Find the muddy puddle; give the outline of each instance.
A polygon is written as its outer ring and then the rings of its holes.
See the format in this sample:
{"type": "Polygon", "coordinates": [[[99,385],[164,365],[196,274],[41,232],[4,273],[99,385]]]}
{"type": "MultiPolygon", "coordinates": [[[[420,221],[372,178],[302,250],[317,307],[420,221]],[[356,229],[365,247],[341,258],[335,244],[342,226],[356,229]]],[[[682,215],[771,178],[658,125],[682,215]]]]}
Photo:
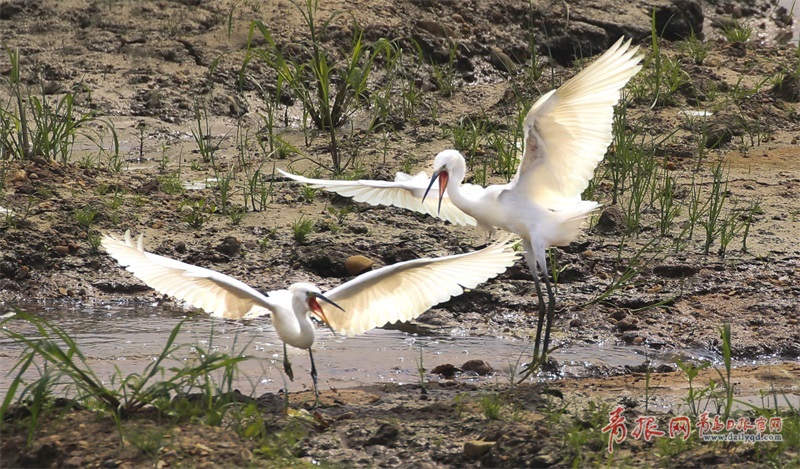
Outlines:
{"type": "MultiPolygon", "coordinates": [[[[287,388],[292,392],[307,389],[311,384],[307,352],[289,347],[289,355],[295,369],[295,382],[286,381],[282,372],[282,343],[266,319],[243,322],[227,321],[198,314],[188,314],[182,309],[145,304],[129,305],[76,305],[57,303],[19,304],[21,310],[41,316],[66,331],[78,344],[88,363],[100,378],[109,383],[117,369],[123,376],[141,372],[161,353],[171,332],[181,321],[185,321],[174,343],[187,345],[174,353],[167,368],[190,360],[203,350],[214,350],[236,355],[240,353],[254,358],[240,364],[240,374],[235,384],[242,392],[260,394],[287,388]]],[[[404,325],[403,330],[382,327],[360,336],[350,337],[336,336],[322,327],[318,327],[318,337],[313,349],[319,375],[320,389],[336,389],[383,383],[418,383],[420,360],[427,371],[425,379],[431,381],[444,380],[441,375],[429,373],[436,366],[450,364],[458,367],[470,360],[485,360],[496,371],[484,376],[469,372],[458,375],[457,380],[508,383],[515,369],[519,371],[531,352],[529,341],[494,336],[472,336],[462,328],[433,332],[404,325]]],[[[641,368],[648,359],[654,367],[674,364],[676,359],[719,362],[719,358],[707,352],[689,351],[654,352],[643,347],[608,344],[567,344],[552,354],[560,366],[557,371],[534,379],[600,377],[614,375],[641,368]]],[[[11,378],[8,374],[18,359],[22,348],[4,335],[0,340],[0,371],[3,375],[0,394],[7,392],[11,378]]],[[[6,322],[5,328],[30,336],[36,333],[34,326],[20,319],[6,322]]],[[[14,310],[13,305],[4,305],[3,314],[14,310]]],[[[33,370],[26,377],[33,380],[39,375],[33,370]]],[[[737,365],[758,364],[748,360],[737,365]]]]}

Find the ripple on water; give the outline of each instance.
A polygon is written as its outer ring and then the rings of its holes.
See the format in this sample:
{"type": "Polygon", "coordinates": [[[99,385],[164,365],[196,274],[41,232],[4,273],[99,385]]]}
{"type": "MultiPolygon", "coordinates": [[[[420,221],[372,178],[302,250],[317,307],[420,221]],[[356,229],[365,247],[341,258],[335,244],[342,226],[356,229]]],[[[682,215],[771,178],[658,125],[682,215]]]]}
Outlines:
{"type": "MultiPolygon", "coordinates": [[[[243,354],[257,358],[240,363],[240,385],[243,392],[249,392],[256,385],[256,393],[274,392],[283,387],[282,366],[283,344],[265,318],[248,322],[227,321],[168,307],[143,304],[127,305],[68,305],[56,303],[44,304],[21,304],[22,309],[41,316],[64,330],[74,338],[98,375],[111,377],[118,368],[123,375],[142,372],[162,350],[170,333],[181,321],[185,320],[175,344],[194,344],[203,349],[243,354]]],[[[528,341],[453,333],[434,334],[427,328],[419,329],[421,333],[412,333],[405,327],[374,330],[364,335],[352,337],[334,336],[327,329],[319,328],[314,357],[319,371],[320,387],[351,387],[379,382],[406,383],[419,382],[419,364],[428,370],[442,364],[461,365],[469,359],[484,359],[499,372],[494,378],[461,377],[467,379],[505,380],[517,363],[524,363],[532,351],[528,341]]],[[[562,366],[562,377],[599,376],[624,372],[627,367],[639,367],[649,359],[654,366],[664,363],[674,364],[675,352],[648,352],[644,346],[602,345],[568,345],[552,354],[562,366]]],[[[308,353],[289,347],[289,355],[295,369],[295,381],[287,383],[290,392],[310,387],[308,353]]],[[[22,349],[6,336],[0,336],[0,369],[10,370],[22,349]]],[[[27,336],[36,335],[36,329],[28,322],[11,320],[6,327],[27,336]]],[[[175,353],[174,360],[187,361],[196,351],[195,347],[184,347],[175,353]]],[[[680,356],[701,359],[717,359],[712,354],[684,350],[680,356]]],[[[0,390],[7,390],[5,379],[0,390]]],[[[428,374],[427,379],[439,379],[428,374]]]]}

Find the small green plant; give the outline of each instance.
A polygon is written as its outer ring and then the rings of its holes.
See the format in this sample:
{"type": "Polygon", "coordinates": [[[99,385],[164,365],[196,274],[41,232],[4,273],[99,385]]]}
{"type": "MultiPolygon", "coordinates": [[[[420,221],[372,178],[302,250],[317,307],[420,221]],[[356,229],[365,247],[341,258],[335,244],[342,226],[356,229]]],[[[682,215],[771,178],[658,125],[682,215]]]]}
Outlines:
{"type": "Polygon", "coordinates": [[[96,253],[100,252],[100,249],[102,237],[98,231],[92,231],[87,234],[87,241],[89,245],[91,253],[96,253]]]}
{"type": "Polygon", "coordinates": [[[98,165],[99,161],[99,157],[97,154],[85,153],[78,162],[79,167],[86,170],[93,169],[98,165]]]}
{"type": "Polygon", "coordinates": [[[308,203],[313,203],[315,199],[317,193],[317,189],[315,189],[307,185],[302,185],[300,189],[301,191],[301,196],[304,201],[308,203]]]}
{"type": "Polygon", "coordinates": [[[243,207],[231,207],[228,212],[228,216],[233,226],[239,226],[243,220],[246,214],[246,209],[243,207]]]}
{"type": "Polygon", "coordinates": [[[310,219],[306,219],[304,215],[301,215],[298,219],[293,222],[291,226],[292,231],[294,240],[298,243],[302,243],[306,241],[308,235],[314,231],[315,227],[315,222],[310,219]]]}
{"type": "Polygon", "coordinates": [[[433,79],[440,94],[444,97],[451,97],[456,87],[456,61],[457,43],[450,39],[448,51],[448,59],[444,64],[432,63],[433,79]]]}
{"type": "Polygon", "coordinates": [[[750,40],[753,33],[753,28],[745,23],[740,22],[736,20],[728,24],[723,24],[721,28],[721,34],[730,42],[737,44],[743,44],[750,40]]]}
{"type": "Polygon", "coordinates": [[[353,212],[353,208],[350,204],[341,207],[329,206],[327,209],[328,213],[329,213],[335,217],[337,223],[340,225],[344,224],[348,215],[353,212]]]}
{"type": "Polygon", "coordinates": [[[167,152],[169,148],[166,144],[162,144],[161,151],[161,157],[158,163],[158,169],[160,173],[166,173],[170,160],[169,156],[167,152]]]}
{"type": "Polygon", "coordinates": [[[337,129],[365,100],[368,82],[376,59],[389,41],[380,41],[372,46],[364,44],[362,31],[353,19],[353,35],[350,48],[344,55],[343,60],[338,62],[333,59],[334,52],[324,48],[322,40],[331,23],[343,11],[336,10],[320,24],[317,17],[319,0],[306,0],[303,6],[295,4],[304,20],[310,43],[304,47],[308,61],[301,62],[285,55],[266,25],[260,21],[254,21],[251,25],[248,43],[248,56],[254,54],[275,70],[281,83],[288,87],[303,104],[304,122],[306,118],[311,119],[317,129],[327,132],[332,164],[330,168],[334,174],[341,174],[352,160],[347,161],[342,157],[337,129]],[[254,31],[259,30],[268,47],[252,49],[251,45],[254,31]]]}
{"type": "Polygon", "coordinates": [[[679,44],[679,49],[684,53],[697,65],[702,65],[709,54],[710,47],[706,42],[699,38],[692,32],[688,38],[687,38],[679,44]]]}
{"type": "Polygon", "coordinates": [[[210,214],[216,213],[216,207],[212,204],[207,204],[204,198],[182,202],[179,208],[182,212],[188,205],[188,210],[182,216],[182,220],[188,224],[193,228],[201,228],[210,218],[210,214]]]}
{"type": "Polygon", "coordinates": [[[499,394],[495,393],[490,393],[482,396],[479,402],[479,405],[485,417],[490,420],[500,420],[503,401],[499,394]]]}
{"type": "Polygon", "coordinates": [[[716,370],[720,377],[725,392],[724,405],[724,418],[726,419],[730,416],[734,400],[733,398],[734,392],[734,384],[731,378],[732,362],[732,340],[731,327],[730,323],[724,323],[720,331],[720,335],[723,355],[723,362],[725,369],[725,375],[718,368],[716,370]]]}
{"type": "MultiPolygon", "coordinates": [[[[0,330],[12,343],[22,346],[20,358],[11,369],[9,389],[0,407],[0,415],[5,415],[15,401],[32,411],[29,423],[29,444],[42,413],[52,401],[54,388],[67,386],[74,395],[77,402],[109,414],[114,418],[121,438],[125,437],[121,423],[122,419],[151,405],[164,415],[174,414],[187,399],[173,399],[174,396],[189,392],[200,392],[199,402],[205,404],[207,410],[224,411],[230,404],[229,400],[215,399],[214,395],[232,391],[232,379],[237,371],[238,364],[249,357],[242,354],[216,352],[194,343],[193,358],[167,370],[164,363],[189,346],[174,344],[183,322],[179,323],[172,329],[159,355],[139,374],[122,375],[118,370],[110,381],[99,377],[73,337],[62,329],[40,318],[18,310],[15,315],[0,322],[0,330]],[[35,337],[16,332],[9,326],[8,321],[26,321],[38,329],[35,337]],[[38,369],[40,376],[29,384],[24,377],[31,367],[38,369]],[[213,385],[211,376],[218,371],[222,373],[222,379],[218,386],[213,385]]],[[[140,439],[145,448],[153,449],[155,436],[140,439]]]]}
{"type": "Polygon", "coordinates": [[[673,223],[680,213],[680,207],[675,201],[676,182],[675,178],[671,175],[669,170],[664,167],[662,171],[661,183],[657,195],[657,211],[659,218],[658,222],[660,235],[664,237],[668,235],[673,223]]]}
{"type": "Polygon", "coordinates": [[[199,108],[195,110],[195,126],[192,130],[192,134],[202,159],[203,163],[212,163],[215,159],[215,155],[219,145],[212,142],[210,125],[206,108],[199,108]]]}
{"type": "Polygon", "coordinates": [[[185,192],[184,186],[177,172],[175,172],[157,176],[157,180],[159,184],[159,188],[164,194],[171,195],[179,195],[185,192]]]}
{"type": "Polygon", "coordinates": [[[685,401],[693,417],[697,417],[700,413],[700,400],[707,395],[707,391],[701,389],[699,390],[694,387],[694,380],[702,370],[710,366],[710,362],[704,362],[698,366],[690,362],[684,362],[679,359],[676,359],[676,364],[685,374],[688,381],[689,389],[685,401]]]}
{"type": "Polygon", "coordinates": [[[721,233],[721,225],[723,221],[721,217],[727,196],[727,187],[728,183],[727,174],[723,166],[723,162],[719,161],[712,169],[712,173],[713,179],[710,193],[704,207],[705,219],[702,223],[705,231],[705,238],[703,250],[703,255],[708,255],[710,248],[713,243],[721,233]]]}
{"type": "Polygon", "coordinates": [[[163,445],[164,437],[170,431],[166,428],[162,427],[156,427],[152,428],[138,428],[134,430],[124,432],[124,439],[152,459],[156,459],[163,445]]]}
{"type": "Polygon", "coordinates": [[[59,98],[48,98],[42,90],[41,96],[32,95],[29,90],[23,88],[23,82],[21,74],[19,50],[6,49],[10,63],[9,77],[3,81],[11,96],[13,104],[11,108],[0,108],[0,123],[6,131],[0,132],[4,140],[0,144],[10,154],[12,159],[30,160],[34,157],[43,157],[65,164],[69,163],[77,136],[86,134],[90,124],[98,119],[93,110],[85,113],[77,112],[75,108],[75,96],[70,92],[64,94],[59,98]]]}
{"type": "Polygon", "coordinates": [[[98,213],[97,209],[91,206],[85,206],[87,207],[78,208],[74,210],[73,214],[75,219],[79,226],[87,230],[93,224],[98,213]]]}

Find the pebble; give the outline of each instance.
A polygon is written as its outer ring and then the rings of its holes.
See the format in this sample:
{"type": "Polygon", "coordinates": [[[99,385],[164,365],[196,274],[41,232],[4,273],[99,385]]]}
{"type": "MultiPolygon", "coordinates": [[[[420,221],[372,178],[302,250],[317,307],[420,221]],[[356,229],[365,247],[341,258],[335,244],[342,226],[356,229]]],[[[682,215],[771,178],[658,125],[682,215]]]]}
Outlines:
{"type": "Polygon", "coordinates": [[[624,319],[627,315],[625,311],[621,309],[618,309],[609,314],[609,318],[610,317],[618,321],[624,319]]]}
{"type": "Polygon", "coordinates": [[[632,316],[628,316],[618,322],[616,325],[621,331],[624,331],[638,329],[638,319],[632,316]]]}
{"type": "Polygon", "coordinates": [[[62,257],[67,255],[70,251],[69,247],[64,245],[58,245],[53,248],[53,251],[62,257]]]}
{"type": "Polygon", "coordinates": [[[346,259],[345,264],[345,268],[350,275],[358,275],[371,269],[374,264],[374,261],[362,255],[354,255],[346,259]]]}
{"type": "Polygon", "coordinates": [[[496,442],[485,441],[481,440],[472,440],[474,441],[469,441],[464,444],[464,455],[469,459],[477,459],[485,455],[492,449],[496,442]]]}
{"type": "Polygon", "coordinates": [[[449,364],[442,364],[435,367],[431,370],[431,374],[439,374],[443,376],[448,379],[454,377],[460,370],[453,365],[448,363],[449,364]]]}
{"type": "Polygon", "coordinates": [[[450,38],[454,36],[454,32],[453,28],[447,26],[435,21],[425,20],[421,20],[417,22],[417,27],[435,36],[443,38],[450,38]]]}
{"type": "Polygon", "coordinates": [[[466,362],[460,367],[464,371],[471,371],[476,373],[481,376],[487,375],[493,372],[493,369],[486,361],[478,359],[474,359],[466,362]]]}
{"type": "Polygon", "coordinates": [[[17,272],[14,278],[16,280],[22,280],[28,277],[30,272],[30,268],[27,266],[21,266],[17,272]]]}

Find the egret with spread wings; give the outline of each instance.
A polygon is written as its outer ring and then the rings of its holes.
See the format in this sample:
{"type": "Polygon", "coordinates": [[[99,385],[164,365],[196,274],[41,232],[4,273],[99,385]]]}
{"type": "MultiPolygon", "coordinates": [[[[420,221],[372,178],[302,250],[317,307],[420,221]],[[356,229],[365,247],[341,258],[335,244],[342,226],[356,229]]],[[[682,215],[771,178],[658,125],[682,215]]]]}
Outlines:
{"type": "Polygon", "coordinates": [[[598,202],[581,200],[581,196],[612,140],[613,106],[619,101],[622,88],[641,68],[640,63],[643,57],[631,43],[621,38],[596,60],[558,88],[545,94],[531,107],[523,123],[524,141],[523,156],[515,176],[509,184],[483,187],[462,183],[467,172],[464,157],[457,150],[447,150],[438,154],[434,161],[434,172],[426,190],[419,192],[419,182],[425,174],[413,177],[399,173],[397,181],[329,181],[303,178],[283,172],[287,177],[370,204],[394,205],[438,216],[456,224],[478,225],[493,232],[496,227],[522,236],[526,259],[535,282],[539,304],[539,316],[533,360],[546,358],[555,307],[555,298],[547,272],[546,251],[548,247],[568,244],[576,238],[585,219],[601,206],[598,202]],[[548,298],[546,309],[538,273],[544,278],[548,298]],[[425,197],[430,189],[439,194],[438,201],[425,197]],[[539,353],[545,320],[544,343],[541,357],[539,353]]]}
{"type": "Polygon", "coordinates": [[[480,250],[462,254],[433,258],[423,258],[398,263],[365,273],[323,294],[317,286],[307,283],[296,283],[284,289],[263,294],[242,282],[219,272],[196,266],[144,251],[142,235],[135,242],[127,230],[122,240],[105,234],[101,242],[106,251],[131,273],[156,291],[176,298],[218,317],[236,319],[270,314],[274,328],[284,344],[284,368],[289,378],[293,376],[286,352],[286,344],[309,351],[315,395],[318,399],[317,376],[311,348],[315,340],[315,328],[310,315],[315,315],[335,332],[344,335],[360,334],[389,323],[414,319],[433,306],[463,293],[465,288],[473,288],[503,272],[516,261],[520,254],[512,248],[517,243],[507,236],[480,250]]]}
{"type": "Polygon", "coordinates": [[[638,54],[638,47],[630,47],[630,40],[623,43],[622,38],[595,61],[561,86],[540,97],[529,111],[523,123],[524,144],[522,160],[512,181],[504,185],[491,185],[477,192],[472,187],[467,193],[460,191],[467,168],[463,157],[457,150],[446,150],[436,156],[430,186],[438,182],[440,200],[447,194],[451,203],[477,220],[479,225],[496,227],[521,236],[528,265],[533,276],[539,301],[539,315],[534,352],[534,361],[546,359],[555,308],[555,297],[548,274],[546,248],[565,245],[576,239],[585,219],[600,207],[598,202],[581,200],[581,196],[612,140],[613,106],[619,101],[622,88],[641,68],[642,55],[638,54]],[[546,312],[539,274],[544,278],[548,298],[546,312]],[[542,342],[542,324],[546,324],[542,342]]]}

